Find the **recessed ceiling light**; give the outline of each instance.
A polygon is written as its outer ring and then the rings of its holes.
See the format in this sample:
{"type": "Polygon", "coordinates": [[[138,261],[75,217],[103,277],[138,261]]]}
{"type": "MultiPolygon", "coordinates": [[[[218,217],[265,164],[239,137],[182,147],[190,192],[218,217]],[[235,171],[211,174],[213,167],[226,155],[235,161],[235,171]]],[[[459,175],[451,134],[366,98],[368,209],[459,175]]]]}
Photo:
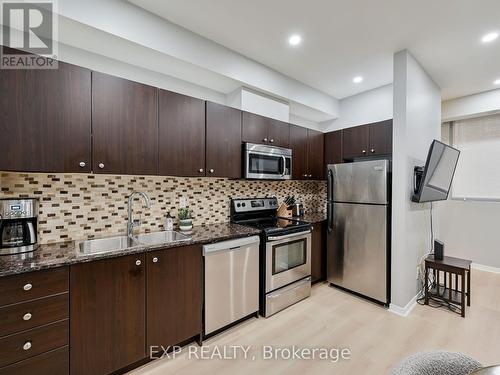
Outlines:
{"type": "Polygon", "coordinates": [[[495,86],[496,85],[500,85],[500,79],[498,79],[494,81],[495,86]]]}
{"type": "Polygon", "coordinates": [[[353,78],[353,82],[356,83],[361,83],[363,81],[363,77],[361,76],[357,76],[353,78]]]}
{"type": "Polygon", "coordinates": [[[499,35],[499,33],[497,32],[492,32],[485,35],[481,38],[482,43],[489,43],[497,39],[499,35]]]}
{"type": "Polygon", "coordinates": [[[302,40],[301,36],[297,34],[293,34],[295,35],[290,36],[288,40],[289,44],[293,46],[296,46],[300,44],[302,40]]]}

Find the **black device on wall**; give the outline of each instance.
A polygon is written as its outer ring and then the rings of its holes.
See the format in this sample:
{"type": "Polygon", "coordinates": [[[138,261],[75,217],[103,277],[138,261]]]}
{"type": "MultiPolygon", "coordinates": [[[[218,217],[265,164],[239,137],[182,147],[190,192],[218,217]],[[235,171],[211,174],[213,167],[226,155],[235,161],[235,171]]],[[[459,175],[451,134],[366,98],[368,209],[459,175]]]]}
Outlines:
{"type": "Polygon", "coordinates": [[[444,254],[444,243],[438,240],[435,240],[434,243],[434,259],[439,260],[443,260],[444,254]]]}
{"type": "Polygon", "coordinates": [[[443,200],[447,199],[459,157],[460,151],[439,141],[434,140],[431,144],[427,157],[425,167],[414,167],[414,191],[411,198],[412,202],[422,203],[443,200]]]}

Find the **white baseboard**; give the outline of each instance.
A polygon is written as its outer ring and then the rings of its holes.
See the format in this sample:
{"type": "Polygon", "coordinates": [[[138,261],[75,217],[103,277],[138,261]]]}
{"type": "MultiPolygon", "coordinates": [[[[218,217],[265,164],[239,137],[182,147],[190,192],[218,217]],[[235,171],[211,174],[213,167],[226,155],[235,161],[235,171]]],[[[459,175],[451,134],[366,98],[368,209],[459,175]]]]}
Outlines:
{"type": "Polygon", "coordinates": [[[474,269],[494,273],[500,273],[500,268],[483,265],[482,264],[472,263],[471,267],[474,269]]]}
{"type": "Polygon", "coordinates": [[[420,292],[410,300],[405,307],[401,307],[397,305],[391,303],[389,307],[389,311],[392,313],[396,314],[403,317],[407,317],[411,312],[416,305],[417,303],[417,299],[420,298],[421,294],[420,292]]]}

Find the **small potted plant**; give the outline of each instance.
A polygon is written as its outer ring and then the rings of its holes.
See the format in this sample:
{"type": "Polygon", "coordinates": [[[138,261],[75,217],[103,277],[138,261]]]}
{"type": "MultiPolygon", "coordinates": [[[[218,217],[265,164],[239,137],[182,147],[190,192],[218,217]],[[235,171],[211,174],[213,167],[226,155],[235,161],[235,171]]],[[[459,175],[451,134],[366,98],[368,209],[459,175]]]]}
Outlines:
{"type": "Polygon", "coordinates": [[[182,231],[190,231],[193,227],[192,220],[191,211],[188,207],[184,207],[179,209],[179,215],[178,213],[179,223],[179,229],[182,231]]]}

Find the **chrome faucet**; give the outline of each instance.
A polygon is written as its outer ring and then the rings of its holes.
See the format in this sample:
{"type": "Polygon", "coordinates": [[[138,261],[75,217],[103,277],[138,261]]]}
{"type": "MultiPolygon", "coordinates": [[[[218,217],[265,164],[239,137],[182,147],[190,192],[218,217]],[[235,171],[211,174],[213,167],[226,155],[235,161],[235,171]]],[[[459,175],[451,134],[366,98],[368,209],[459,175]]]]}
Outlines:
{"type": "Polygon", "coordinates": [[[135,194],[140,196],[144,199],[144,203],[143,208],[148,208],[148,210],[151,206],[151,204],[150,199],[146,193],[138,191],[133,191],[128,197],[128,209],[127,232],[127,237],[132,238],[133,236],[133,231],[134,227],[138,227],[140,225],[140,221],[138,220],[132,220],[132,205],[135,194]]]}

